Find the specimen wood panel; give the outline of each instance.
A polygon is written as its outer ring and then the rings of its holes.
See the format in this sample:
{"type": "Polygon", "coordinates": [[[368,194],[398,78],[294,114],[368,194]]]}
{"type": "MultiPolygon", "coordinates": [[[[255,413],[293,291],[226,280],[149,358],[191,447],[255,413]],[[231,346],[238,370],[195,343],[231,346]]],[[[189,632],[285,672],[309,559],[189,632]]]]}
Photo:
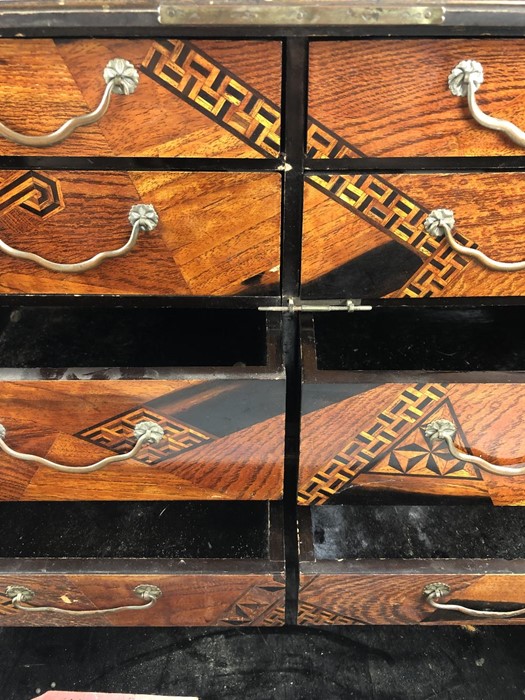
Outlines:
{"type": "Polygon", "coordinates": [[[190,41],[178,39],[99,39],[54,40],[46,39],[4,39],[0,41],[0,120],[13,130],[30,135],[41,135],[56,130],[65,120],[92,110],[98,105],[105,87],[102,75],[106,63],[113,58],[122,58],[132,62],[139,74],[138,88],[132,95],[113,95],[107,113],[96,124],[80,128],[60,144],[43,148],[21,146],[0,138],[0,155],[19,155],[36,154],[82,156],[216,157],[276,157],[280,150],[280,92],[281,46],[279,42],[241,41],[190,41]]]}
{"type": "Polygon", "coordinates": [[[204,295],[243,295],[276,294],[279,290],[280,237],[280,176],[275,173],[257,173],[69,171],[21,171],[0,172],[0,216],[1,238],[12,247],[38,254],[54,262],[73,263],[83,261],[102,251],[118,249],[128,240],[131,229],[127,216],[132,205],[143,203],[154,205],[159,217],[158,225],[152,232],[140,231],[136,246],[124,255],[103,261],[97,268],[79,273],[52,272],[37,264],[0,253],[0,294],[43,294],[204,295]]]}
{"type": "MultiPolygon", "coordinates": [[[[523,562],[515,562],[516,573],[490,573],[490,563],[485,564],[488,573],[470,572],[468,562],[450,560],[446,562],[415,562],[414,570],[410,571],[410,561],[401,566],[394,562],[378,562],[374,572],[374,562],[366,562],[369,572],[358,571],[351,573],[352,563],[347,563],[348,573],[301,573],[300,581],[298,623],[305,625],[419,624],[423,625],[474,624],[525,624],[525,616],[503,619],[474,617],[457,612],[435,610],[426,601],[422,590],[430,583],[439,582],[447,584],[451,589],[451,594],[439,602],[459,604],[476,609],[511,610],[525,606],[525,567],[523,562]]],[[[472,568],[477,569],[482,568],[475,562],[472,568]]]]}
{"type": "MultiPolygon", "coordinates": [[[[54,573],[37,574],[19,573],[8,574],[0,571],[0,626],[127,626],[131,627],[150,626],[276,626],[284,624],[284,583],[282,573],[249,573],[250,563],[245,561],[238,572],[222,573],[219,561],[215,572],[208,566],[208,571],[170,574],[158,573],[92,573],[88,574],[54,573]],[[35,593],[34,599],[23,605],[48,606],[76,610],[93,610],[128,605],[140,605],[146,602],[133,594],[135,587],[142,584],[150,584],[160,588],[162,595],[151,608],[143,610],[121,611],[77,617],[59,612],[28,612],[14,608],[5,593],[7,586],[23,586],[35,593]]],[[[82,572],[82,561],[78,561],[78,569],[82,572]]],[[[166,564],[160,564],[161,570],[166,568],[166,564]]]]}
{"type": "Polygon", "coordinates": [[[521,466],[525,461],[525,438],[522,428],[522,419],[525,414],[525,384],[429,382],[425,383],[338,384],[336,395],[331,399],[331,384],[307,384],[303,387],[299,489],[299,502],[306,505],[321,504],[355,490],[374,490],[416,494],[490,498],[495,505],[525,505],[525,475],[496,475],[465,461],[454,458],[443,441],[430,442],[424,435],[424,426],[437,419],[445,419],[454,423],[457,429],[454,444],[463,452],[479,456],[497,465],[521,466]],[[319,408],[319,396],[324,396],[323,405],[319,408]]]}
{"type": "MultiPolygon", "coordinates": [[[[0,384],[0,421],[7,430],[6,443],[16,451],[37,455],[59,463],[75,466],[87,465],[109,456],[128,452],[134,445],[133,429],[138,422],[149,420],[158,423],[166,432],[159,445],[146,446],[133,458],[87,474],[61,473],[33,462],[24,462],[0,452],[1,500],[206,500],[211,499],[244,500],[278,499],[282,492],[284,437],[284,381],[255,379],[131,380],[83,379],[91,374],[87,371],[68,374],[70,380],[4,381],[0,384]]],[[[106,374],[101,371],[92,373],[96,377],[106,374]]]]}
{"type": "Polygon", "coordinates": [[[310,46],[310,82],[308,152],[311,157],[379,157],[520,155],[523,151],[504,135],[478,125],[470,115],[466,98],[453,96],[448,87],[448,74],[461,60],[472,59],[482,63],[485,81],[476,94],[479,106],[491,116],[511,121],[523,129],[525,124],[525,61],[523,39],[429,39],[377,40],[364,40],[313,42],[310,46]]]}
{"type": "Polygon", "coordinates": [[[434,209],[453,209],[455,220],[454,237],[461,245],[478,249],[495,260],[509,262],[525,261],[525,210],[515,204],[522,200],[525,189],[525,177],[520,173],[503,173],[347,174],[319,174],[307,176],[305,184],[304,225],[302,252],[302,296],[313,298],[373,298],[488,297],[521,296],[525,295],[525,271],[492,271],[466,254],[455,252],[444,238],[437,239],[426,233],[424,227],[425,218],[434,209]]]}

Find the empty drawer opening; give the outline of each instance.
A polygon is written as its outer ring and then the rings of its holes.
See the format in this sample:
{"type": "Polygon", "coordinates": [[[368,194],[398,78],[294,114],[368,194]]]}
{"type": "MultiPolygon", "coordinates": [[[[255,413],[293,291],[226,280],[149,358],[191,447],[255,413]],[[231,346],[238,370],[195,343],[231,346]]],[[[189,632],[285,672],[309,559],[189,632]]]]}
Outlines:
{"type": "Polygon", "coordinates": [[[341,505],[316,507],[311,507],[311,533],[303,531],[303,539],[306,543],[311,536],[311,554],[315,560],[397,559],[521,559],[525,558],[525,512],[519,508],[480,505],[458,506],[384,506],[378,507],[341,505]]]}
{"type": "Polygon", "coordinates": [[[522,307],[476,308],[455,309],[375,309],[370,312],[349,314],[335,313],[315,314],[313,321],[314,334],[310,334],[308,342],[314,343],[318,370],[366,371],[460,371],[464,372],[483,371],[517,371],[525,369],[525,311],[522,307]]]}
{"type": "Polygon", "coordinates": [[[267,327],[265,315],[255,310],[151,309],[70,309],[56,307],[34,308],[28,307],[11,312],[2,311],[0,315],[0,366],[16,368],[67,367],[220,367],[266,366],[267,362],[267,327]]]}
{"type": "Polygon", "coordinates": [[[277,542],[280,534],[277,525],[277,507],[261,501],[220,503],[194,502],[179,503],[175,502],[117,502],[104,504],[84,502],[72,503],[0,503],[0,525],[4,534],[0,548],[0,558],[38,558],[155,559],[268,559],[272,554],[270,543],[270,513],[273,509],[272,522],[277,530],[274,534],[277,542]]]}

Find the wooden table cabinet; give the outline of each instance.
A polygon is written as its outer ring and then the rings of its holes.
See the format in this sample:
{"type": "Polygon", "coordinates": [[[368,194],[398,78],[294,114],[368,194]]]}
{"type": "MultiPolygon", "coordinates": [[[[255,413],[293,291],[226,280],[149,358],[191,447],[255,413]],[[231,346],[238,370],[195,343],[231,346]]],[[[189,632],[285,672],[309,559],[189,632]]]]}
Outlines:
{"type": "Polygon", "coordinates": [[[6,531],[0,550],[0,625],[177,625],[400,624],[523,623],[525,601],[522,506],[525,502],[523,307],[525,291],[524,182],[525,112],[524,43],[525,3],[434,2],[425,3],[239,2],[53,0],[10,2],[0,1],[0,516],[6,531]],[[300,562],[283,560],[298,545],[295,515],[280,512],[298,503],[300,562]]]}

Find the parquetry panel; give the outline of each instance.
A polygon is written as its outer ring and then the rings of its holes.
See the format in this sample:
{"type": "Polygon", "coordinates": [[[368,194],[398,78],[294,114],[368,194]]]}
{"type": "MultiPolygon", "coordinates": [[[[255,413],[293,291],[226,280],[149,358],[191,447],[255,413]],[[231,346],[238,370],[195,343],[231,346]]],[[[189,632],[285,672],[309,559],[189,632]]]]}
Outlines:
{"type": "Polygon", "coordinates": [[[22,171],[15,173],[0,183],[0,214],[4,214],[13,208],[18,206],[34,214],[43,219],[47,218],[60,211],[64,208],[63,196],[59,180],[40,172],[30,171],[22,171]]]}
{"type": "Polygon", "coordinates": [[[217,622],[218,625],[237,626],[256,625],[276,626],[284,624],[284,599],[285,584],[282,575],[274,575],[274,582],[267,585],[257,585],[250,588],[239,598],[217,622]]]}
{"type": "Polygon", "coordinates": [[[311,478],[310,483],[299,491],[298,498],[301,504],[319,504],[345,489],[359,474],[364,472],[403,477],[415,476],[419,477],[482,480],[481,474],[475,466],[457,460],[451,456],[441,442],[429,443],[423,435],[423,426],[434,418],[446,418],[454,422],[463,445],[468,445],[452,406],[446,397],[446,385],[431,384],[407,386],[390,405],[376,417],[371,426],[357,435],[318,472],[311,478]]]}
{"type": "Polygon", "coordinates": [[[188,41],[174,40],[160,40],[153,44],[142,65],[142,71],[171,92],[177,95],[264,155],[277,157],[280,152],[280,111],[278,106],[265,98],[257,91],[229,71],[217,61],[188,41]]]}
{"type": "Polygon", "coordinates": [[[298,616],[297,621],[299,625],[354,625],[359,623],[351,617],[334,612],[314,605],[310,603],[301,602],[298,611],[298,616]]]}
{"type": "Polygon", "coordinates": [[[163,440],[157,445],[145,445],[134,459],[149,465],[155,465],[169,458],[195,448],[207,442],[213,441],[215,437],[209,433],[156,413],[148,408],[139,407],[79,432],[76,436],[119,454],[125,453],[131,450],[136,443],[134,432],[135,425],[142,421],[153,421],[159,424],[165,431],[163,440]]]}

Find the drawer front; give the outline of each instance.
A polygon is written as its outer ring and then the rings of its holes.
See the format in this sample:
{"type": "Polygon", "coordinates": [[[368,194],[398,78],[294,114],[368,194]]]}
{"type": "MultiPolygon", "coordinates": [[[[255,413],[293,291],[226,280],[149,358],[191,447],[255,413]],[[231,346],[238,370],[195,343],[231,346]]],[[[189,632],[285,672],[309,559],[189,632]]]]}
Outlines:
{"type": "Polygon", "coordinates": [[[234,626],[278,626],[284,624],[284,582],[282,573],[196,573],[165,575],[156,573],[145,574],[129,573],[99,574],[7,574],[0,574],[0,626],[234,626]],[[14,607],[9,593],[15,593],[11,587],[22,587],[35,595],[21,605],[59,608],[65,612],[20,610],[14,607]],[[151,607],[143,607],[152,598],[142,597],[135,592],[136,586],[155,586],[161,594],[151,607]],[[90,611],[121,607],[122,606],[141,606],[131,610],[122,610],[78,616],[70,613],[76,610],[90,611]]]}
{"type": "Polygon", "coordinates": [[[55,171],[5,171],[0,174],[0,209],[1,237],[4,243],[19,251],[30,252],[56,263],[77,263],[103,252],[118,250],[127,243],[132,231],[128,217],[131,207],[142,204],[153,205],[159,221],[154,230],[140,230],[136,242],[125,252],[81,271],[47,269],[41,262],[19,258],[3,250],[0,254],[0,292],[4,294],[95,294],[211,296],[277,294],[279,290],[280,234],[280,176],[275,173],[218,173],[55,171]]]}
{"type": "Polygon", "coordinates": [[[523,150],[505,135],[478,125],[469,112],[467,98],[453,95],[447,85],[450,72],[463,60],[474,60],[482,65],[484,80],[475,95],[481,109],[493,117],[508,120],[525,130],[525,60],[522,40],[492,39],[441,39],[405,40],[364,40],[313,42],[310,46],[310,82],[308,152],[311,157],[325,158],[352,157],[476,156],[521,154],[523,150]]]}
{"type": "Polygon", "coordinates": [[[68,119],[91,112],[98,106],[106,86],[103,74],[106,64],[114,58],[126,59],[139,82],[133,94],[112,94],[106,114],[90,125],[80,127],[58,144],[44,147],[17,144],[4,138],[0,138],[0,155],[19,155],[36,154],[86,156],[216,157],[276,157],[280,151],[280,96],[281,46],[279,42],[235,41],[196,41],[164,39],[92,39],[70,40],[35,39],[26,40],[6,39],[0,41],[0,121],[15,132],[31,135],[42,135],[53,132],[68,119]]]}
{"type": "Polygon", "coordinates": [[[322,504],[347,492],[363,490],[490,498],[495,505],[525,505],[525,438],[521,429],[522,417],[525,413],[525,384],[462,384],[433,382],[426,384],[372,384],[305,385],[303,389],[299,491],[299,502],[303,504],[322,504]],[[479,455],[493,465],[513,467],[517,474],[497,474],[453,454],[445,441],[425,434],[425,427],[437,420],[451,421],[456,430],[453,442],[464,456],[479,455]]]}
{"type": "Polygon", "coordinates": [[[450,594],[439,602],[461,605],[471,609],[505,611],[523,608],[525,601],[525,565],[524,561],[512,563],[516,573],[469,573],[463,561],[456,564],[441,565],[436,562],[421,563],[420,571],[396,573],[396,564],[392,562],[378,563],[377,571],[338,574],[318,573],[303,573],[300,578],[298,622],[303,625],[416,624],[428,625],[451,624],[525,624],[525,614],[515,618],[481,618],[455,611],[435,610],[426,601],[424,590],[427,585],[438,582],[445,584],[450,588],[450,594]]]}
{"type": "Polygon", "coordinates": [[[525,227],[525,213],[516,205],[525,189],[525,178],[521,173],[427,174],[384,175],[354,173],[310,175],[306,178],[302,270],[303,293],[306,298],[400,298],[521,296],[525,294],[525,240],[522,233],[525,227]],[[490,269],[490,261],[477,259],[479,252],[496,262],[511,263],[509,270],[490,269]],[[452,219],[438,212],[444,209],[453,212],[452,219]],[[447,238],[443,226],[449,227],[453,242],[447,238]],[[454,249],[454,241],[461,246],[461,250],[454,249]]]}
{"type": "MultiPolygon", "coordinates": [[[[136,445],[135,426],[144,421],[153,421],[163,429],[164,435],[158,444],[144,445],[133,457],[85,474],[63,473],[50,467],[4,454],[0,455],[1,500],[206,500],[210,499],[255,500],[278,499],[282,492],[284,437],[284,380],[215,380],[208,378],[189,380],[83,380],[89,371],[65,373],[74,381],[3,381],[0,393],[0,421],[6,430],[5,445],[18,452],[39,456],[60,464],[77,467],[89,465],[107,457],[128,453],[136,445]]],[[[92,373],[99,376],[110,370],[92,373]]]]}

